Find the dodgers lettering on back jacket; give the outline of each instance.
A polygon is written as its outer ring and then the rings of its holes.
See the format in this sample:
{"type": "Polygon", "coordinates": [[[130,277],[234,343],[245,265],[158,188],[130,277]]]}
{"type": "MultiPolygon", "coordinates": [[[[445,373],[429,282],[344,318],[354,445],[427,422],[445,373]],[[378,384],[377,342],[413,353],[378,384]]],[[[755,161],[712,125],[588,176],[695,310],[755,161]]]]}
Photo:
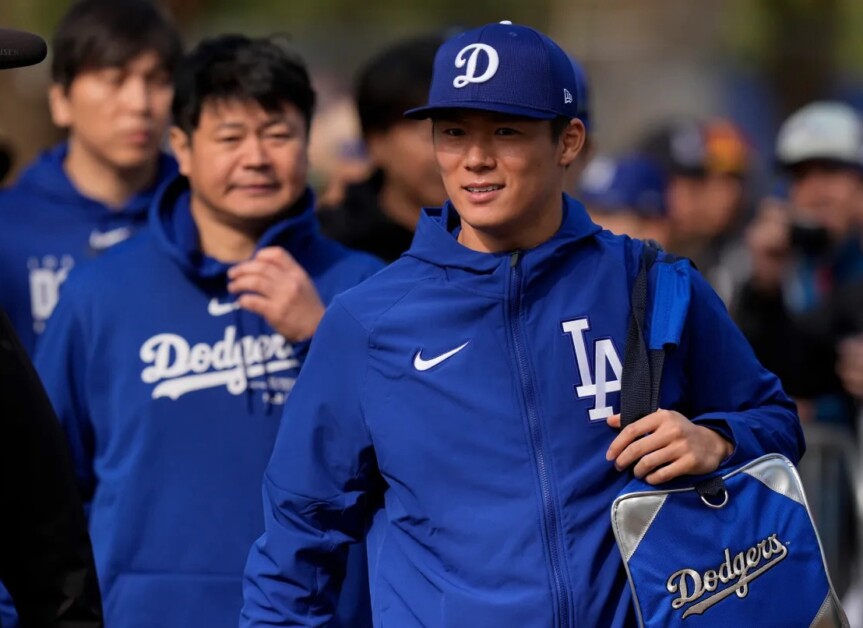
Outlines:
{"type": "Polygon", "coordinates": [[[22,342],[29,354],[33,355],[37,340],[57,302],[60,287],[73,267],[93,258],[127,238],[147,223],[148,210],[159,187],[176,175],[176,165],[172,157],[161,155],[155,182],[127,201],[125,207],[113,209],[78,192],[62,167],[69,149],[64,143],[43,154],[24,171],[14,186],[0,192],[0,303],[6,310],[22,342]]]}
{"type": "MultiPolygon", "coordinates": [[[[156,201],[149,229],[71,274],[37,352],[37,366],[69,439],[80,484],[89,503],[90,529],[104,603],[106,625],[118,628],[235,627],[241,604],[241,577],[248,549],[263,527],[260,496],[261,478],[275,438],[285,397],[289,395],[309,343],[290,344],[259,316],[237,308],[226,291],[228,266],[200,253],[185,179],[177,178],[156,201]]],[[[289,217],[271,227],[260,239],[259,246],[284,246],[310,275],[324,303],[380,269],[380,261],[351,251],[318,235],[310,190],[289,217]]]]}
{"type": "MultiPolygon", "coordinates": [[[[335,580],[332,553],[363,534],[364,505],[384,499],[367,539],[375,626],[404,628],[605,627],[634,625],[630,594],[610,523],[610,504],[631,476],[617,471],[604,455],[616,433],[604,419],[620,410],[620,381],[631,290],[643,244],[599,229],[577,202],[565,196],[563,224],[555,236],[531,251],[490,255],[469,250],[457,243],[458,218],[450,205],[423,215],[411,250],[372,279],[336,298],[324,319],[291,398],[265,479],[266,531],[251,551],[246,571],[242,626],[325,625],[335,580]]],[[[794,408],[775,377],[760,366],[718,299],[700,275],[691,269],[692,299],[679,349],[667,359],[660,404],[722,432],[737,445],[732,458],[741,459],[776,450],[795,460],[803,453],[802,435],[794,408]]]]}

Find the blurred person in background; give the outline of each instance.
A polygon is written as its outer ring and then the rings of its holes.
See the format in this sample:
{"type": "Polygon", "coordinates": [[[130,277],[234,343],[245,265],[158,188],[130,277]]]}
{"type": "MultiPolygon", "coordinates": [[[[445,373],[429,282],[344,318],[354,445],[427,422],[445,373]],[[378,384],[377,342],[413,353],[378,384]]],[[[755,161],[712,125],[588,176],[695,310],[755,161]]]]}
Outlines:
{"type": "Polygon", "coordinates": [[[667,249],[692,260],[726,304],[731,303],[748,270],[747,259],[742,242],[742,226],[747,214],[747,188],[751,165],[751,149],[741,130],[729,120],[718,118],[701,121],[689,118],[681,118],[662,125],[648,134],[641,144],[642,150],[662,164],[668,178],[666,201],[670,232],[667,249]]]}
{"type": "Polygon", "coordinates": [[[688,233],[674,235],[678,247],[688,251],[699,269],[726,304],[730,305],[748,273],[748,258],[743,240],[743,231],[746,219],[750,217],[750,189],[753,164],[753,151],[742,131],[730,120],[715,117],[702,124],[705,144],[705,171],[700,209],[700,219],[693,222],[688,233]]]}
{"type": "Polygon", "coordinates": [[[846,396],[819,397],[811,403],[802,403],[802,399],[816,395],[817,381],[834,376],[833,366],[817,374],[811,365],[802,372],[793,356],[799,353],[800,339],[790,326],[780,323],[829,302],[837,292],[863,277],[863,250],[858,219],[863,208],[863,123],[858,112],[846,104],[835,102],[815,102],[789,116],[780,129],[776,143],[776,161],[789,180],[788,199],[766,198],[747,230],[746,239],[751,261],[751,273],[741,290],[734,309],[737,321],[765,365],[779,375],[790,393],[800,399],[801,418],[852,424],[853,406],[846,396]]]}
{"type": "Polygon", "coordinates": [[[426,120],[409,120],[402,115],[405,110],[421,105],[427,99],[435,53],[444,39],[441,34],[428,34],[400,41],[381,51],[362,67],[356,79],[355,98],[367,154],[374,172],[367,180],[348,186],[340,205],[320,208],[319,219],[323,233],[351,248],[369,252],[388,262],[397,259],[410,245],[422,207],[440,205],[445,199],[445,193],[433,152],[430,121],[426,120]]]}
{"type": "Polygon", "coordinates": [[[666,184],[664,171],[651,159],[643,155],[633,154],[617,158],[597,157],[592,160],[584,171],[578,197],[584,204],[593,221],[616,234],[625,234],[635,238],[652,240],[664,247],[668,245],[670,227],[666,214],[665,200],[666,184]]]}
{"type": "MultiPolygon", "coordinates": [[[[863,123],[857,110],[838,102],[815,102],[794,113],[782,124],[776,140],[775,159],[788,181],[787,198],[769,197],[764,200],[746,233],[752,273],[743,285],[734,307],[735,318],[762,361],[780,377],[787,391],[796,398],[801,419],[820,423],[809,431],[823,443],[853,443],[855,430],[860,443],[859,409],[863,367],[863,257],[859,216],[863,206],[863,123]]],[[[860,572],[856,559],[861,548],[852,474],[833,448],[830,467],[816,466],[809,472],[802,468],[804,480],[812,483],[815,500],[814,513],[820,528],[826,531],[824,549],[837,590],[849,600],[849,618],[859,627],[863,599],[859,583],[851,589],[851,598],[845,589],[860,572]]]]}
{"type": "MultiPolygon", "coordinates": [[[[35,361],[69,440],[82,493],[89,506],[90,528],[105,605],[106,624],[114,628],[235,628],[242,603],[241,578],[248,548],[264,527],[259,489],[279,424],[282,405],[291,391],[320,318],[331,298],[376,272],[383,264],[369,255],[352,251],[319,235],[308,174],[308,135],[316,98],[304,62],[271,40],[230,35],[204,40],[181,63],[177,71],[170,142],[181,172],[153,200],[149,229],[71,273],[39,347],[35,361]]],[[[350,571],[337,626],[364,627],[370,615],[364,549],[358,545],[350,571]]]]}
{"type": "Polygon", "coordinates": [[[650,158],[664,170],[666,181],[666,211],[672,230],[669,251],[693,259],[698,251],[696,246],[690,245],[690,237],[698,232],[705,187],[706,169],[706,149],[703,130],[697,121],[687,118],[673,120],[654,127],[637,143],[637,152],[650,158]]]}
{"type": "MultiPolygon", "coordinates": [[[[159,184],[177,171],[172,159],[159,152],[167,128],[171,95],[171,74],[182,49],[179,34],[167,16],[148,0],[131,0],[119,4],[110,0],[83,0],[72,5],[61,19],[53,38],[49,103],[53,122],[68,131],[68,140],[44,153],[22,173],[10,188],[0,191],[0,305],[6,311],[23,346],[30,355],[58,298],[59,287],[73,266],[96,255],[125,238],[145,223],[146,210],[159,184]]],[[[17,625],[11,601],[0,591],[0,613],[4,627],[17,625]]]]}
{"type": "MultiPolygon", "coordinates": [[[[74,472],[64,436],[41,382],[6,313],[0,308],[0,448],[0,490],[4,511],[0,524],[0,580],[13,597],[18,611],[16,616],[10,600],[4,599],[4,613],[0,625],[9,628],[19,624],[26,627],[79,628],[99,628],[103,627],[101,603],[91,544],[82,505],[74,480],[74,472]]],[[[17,52],[16,56],[3,58],[2,68],[19,67],[39,63],[46,55],[45,42],[33,34],[2,29],[0,33],[0,49],[17,52]]]]}
{"type": "Polygon", "coordinates": [[[70,7],[54,32],[49,101],[53,123],[68,131],[68,140],[39,156],[9,189],[0,192],[0,303],[7,311],[25,347],[31,354],[57,301],[59,288],[73,266],[97,255],[126,238],[146,223],[147,209],[158,186],[176,173],[174,160],[160,151],[169,120],[173,70],[181,52],[180,36],[167,16],[149,0],[81,0],[70,7]]]}

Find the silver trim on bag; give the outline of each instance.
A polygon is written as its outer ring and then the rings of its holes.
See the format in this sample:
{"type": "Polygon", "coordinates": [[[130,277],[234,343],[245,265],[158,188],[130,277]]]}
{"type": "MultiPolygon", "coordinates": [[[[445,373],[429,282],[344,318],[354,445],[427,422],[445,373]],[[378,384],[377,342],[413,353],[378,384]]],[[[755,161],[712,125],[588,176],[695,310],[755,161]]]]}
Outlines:
{"type": "Polygon", "coordinates": [[[638,546],[665,502],[667,495],[650,495],[638,500],[623,500],[615,505],[614,513],[615,529],[621,547],[624,560],[628,562],[637,549],[638,546]],[[618,511],[622,516],[626,522],[626,526],[618,527],[618,511]]]}
{"type": "Polygon", "coordinates": [[[760,481],[772,490],[804,506],[805,500],[800,483],[795,481],[795,475],[789,472],[789,463],[782,459],[775,458],[766,460],[761,464],[752,468],[744,468],[743,472],[760,481]]]}
{"type": "Polygon", "coordinates": [[[832,590],[830,590],[819,611],[810,626],[810,628],[849,628],[849,624],[842,611],[837,607],[837,603],[832,590]]]}

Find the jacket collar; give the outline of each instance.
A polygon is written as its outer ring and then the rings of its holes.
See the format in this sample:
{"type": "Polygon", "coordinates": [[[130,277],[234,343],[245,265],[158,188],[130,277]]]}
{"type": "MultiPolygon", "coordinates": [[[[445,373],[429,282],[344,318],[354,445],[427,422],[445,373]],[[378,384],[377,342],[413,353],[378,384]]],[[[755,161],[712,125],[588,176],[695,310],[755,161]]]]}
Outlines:
{"type": "MultiPolygon", "coordinates": [[[[412,245],[406,255],[443,267],[456,268],[477,273],[493,273],[502,263],[508,263],[512,252],[488,253],[475,251],[460,244],[457,239],[462,222],[452,203],[448,201],[442,208],[427,208],[423,210],[412,245]]],[[[592,222],[582,204],[564,193],[563,198],[563,216],[560,228],[550,239],[533,248],[522,252],[526,258],[530,258],[532,267],[554,257],[577,242],[593,236],[602,229],[592,222]]]]}
{"type": "MultiPolygon", "coordinates": [[[[187,178],[178,176],[162,188],[152,204],[150,215],[150,226],[157,240],[164,250],[181,265],[188,274],[203,279],[224,277],[231,265],[204,255],[200,249],[198,228],[192,216],[190,206],[191,193],[187,178]]],[[[256,251],[267,246],[280,245],[301,261],[309,244],[319,237],[316,217],[314,212],[315,200],[314,194],[309,187],[294,206],[284,212],[285,217],[277,220],[263,233],[256,245],[256,251]]]]}

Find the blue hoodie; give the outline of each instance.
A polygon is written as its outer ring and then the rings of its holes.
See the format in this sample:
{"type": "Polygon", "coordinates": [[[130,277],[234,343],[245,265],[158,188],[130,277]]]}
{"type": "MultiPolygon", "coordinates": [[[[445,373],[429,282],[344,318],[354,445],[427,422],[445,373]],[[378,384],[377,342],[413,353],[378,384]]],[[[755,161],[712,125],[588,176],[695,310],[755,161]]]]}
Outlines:
{"type": "MultiPolygon", "coordinates": [[[[290,392],[309,343],[290,344],[257,315],[231,306],[233,299],[226,291],[228,265],[200,254],[197,229],[191,215],[186,180],[179,177],[156,199],[149,229],[71,274],[37,351],[36,364],[71,444],[78,479],[89,508],[90,530],[103,598],[106,625],[115,628],[235,627],[242,602],[241,576],[248,548],[263,528],[260,494],[261,478],[277,432],[284,399],[290,392]]],[[[259,247],[277,245],[286,248],[311,277],[324,303],[377,271],[383,264],[368,255],[351,252],[319,235],[309,190],[289,217],[273,225],[259,240],[259,247]]]]}
{"type": "Polygon", "coordinates": [[[73,266],[93,257],[128,237],[147,222],[148,209],[159,186],[176,175],[177,168],[174,159],[167,155],[160,155],[156,180],[153,184],[130,199],[123,208],[113,209],[85,196],[74,187],[63,167],[68,151],[68,145],[64,143],[40,155],[34,163],[24,170],[15,185],[0,192],[0,304],[8,313],[25,348],[32,356],[36,342],[57,302],[59,288],[73,266]]]}
{"type": "MultiPolygon", "coordinates": [[[[406,628],[555,628],[632,626],[635,622],[625,572],[610,526],[610,504],[629,478],[604,457],[615,435],[604,419],[620,410],[620,375],[630,310],[629,297],[643,243],[600,230],[577,202],[565,196],[563,223],[554,237],[531,250],[496,255],[472,251],[457,243],[458,217],[450,205],[423,214],[411,250],[372,279],[338,297],[326,313],[290,400],[264,481],[266,531],[249,552],[241,626],[325,626],[339,583],[339,568],[346,545],[363,537],[369,505],[384,501],[367,536],[374,626],[406,628]]],[[[775,377],[760,366],[719,300],[697,272],[686,266],[693,293],[678,349],[666,359],[660,407],[673,409],[724,434],[736,446],[729,462],[776,450],[797,461],[804,445],[795,409],[775,377]]]]}

